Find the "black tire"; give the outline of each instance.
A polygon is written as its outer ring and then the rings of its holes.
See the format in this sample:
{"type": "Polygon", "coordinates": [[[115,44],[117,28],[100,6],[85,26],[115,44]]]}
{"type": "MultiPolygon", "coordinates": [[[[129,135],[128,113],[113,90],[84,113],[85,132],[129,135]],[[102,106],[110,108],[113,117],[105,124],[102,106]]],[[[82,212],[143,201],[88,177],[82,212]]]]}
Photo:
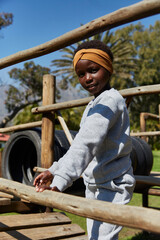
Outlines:
{"type": "Polygon", "coordinates": [[[152,152],[150,147],[145,141],[140,138],[134,137],[132,137],[132,148],[131,157],[133,169],[135,171],[133,171],[135,175],[149,175],[152,168],[153,162],[153,157],[152,152]]]}
{"type": "Polygon", "coordinates": [[[153,156],[152,151],[148,143],[144,140],[140,138],[137,138],[137,139],[143,150],[144,156],[145,154],[145,160],[144,158],[146,168],[145,169],[145,175],[149,176],[147,175],[149,175],[153,165],[153,156]]]}
{"type": "Polygon", "coordinates": [[[33,167],[36,166],[40,166],[41,152],[41,139],[39,133],[35,131],[31,130],[26,130],[28,131],[22,131],[14,133],[11,136],[5,145],[2,155],[2,176],[5,178],[23,183],[28,185],[32,185],[35,173],[33,171],[33,167]]]}
{"type": "MultiPolygon", "coordinates": [[[[37,174],[32,170],[36,166],[41,166],[41,128],[35,128],[31,130],[26,130],[13,133],[8,141],[5,145],[2,156],[2,176],[5,178],[23,183],[27,185],[32,185],[35,177],[37,174]]],[[[55,130],[54,156],[54,160],[57,161],[66,153],[70,145],[66,137],[64,132],[61,130],[55,130]]],[[[71,131],[73,139],[77,132],[71,131]]]]}

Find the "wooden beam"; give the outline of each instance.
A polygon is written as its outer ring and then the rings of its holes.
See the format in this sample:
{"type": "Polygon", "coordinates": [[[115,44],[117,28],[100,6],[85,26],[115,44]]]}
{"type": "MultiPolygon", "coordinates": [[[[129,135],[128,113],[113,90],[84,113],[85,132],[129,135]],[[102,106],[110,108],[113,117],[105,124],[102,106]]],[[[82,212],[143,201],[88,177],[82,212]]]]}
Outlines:
{"type": "Polygon", "coordinates": [[[71,144],[73,140],[73,139],[69,130],[60,112],[61,111],[57,111],[57,117],[65,134],[67,139],[68,139],[68,140],[70,144],[71,146],[71,144]]]}
{"type": "Polygon", "coordinates": [[[4,128],[0,128],[0,133],[3,133],[16,131],[20,130],[33,128],[36,127],[40,127],[42,125],[42,121],[36,121],[38,122],[33,122],[29,123],[21,124],[9,127],[4,128]]]}
{"type": "Polygon", "coordinates": [[[34,187],[28,186],[20,183],[5,179],[0,178],[0,190],[8,193],[13,194],[20,198],[28,200],[36,204],[40,204],[46,206],[59,209],[81,216],[106,222],[120,225],[145,230],[151,232],[160,233],[160,212],[155,210],[150,209],[146,209],[142,207],[137,207],[126,205],[115,204],[107,202],[95,200],[87,199],[58,192],[54,192],[46,190],[42,193],[36,192],[34,187]]]}
{"type": "MultiPolygon", "coordinates": [[[[43,106],[32,108],[32,113],[39,113],[48,112],[54,110],[54,111],[62,109],[72,108],[75,107],[84,106],[88,104],[94,97],[86,97],[88,98],[83,98],[81,99],[64,102],[53,104],[45,106],[43,106]]],[[[149,94],[156,94],[160,93],[160,84],[157,84],[155,85],[142,86],[138,87],[132,88],[120,90],[119,93],[125,98],[129,97],[130,95],[131,97],[135,96],[149,94]]]]}
{"type": "Polygon", "coordinates": [[[131,132],[130,135],[135,137],[148,136],[159,136],[160,135],[160,131],[151,131],[147,132],[131,132]]]}
{"type": "Polygon", "coordinates": [[[141,1],[128,7],[122,8],[114,12],[93,20],[90,22],[59,37],[35,47],[25,50],[18,52],[17,53],[1,59],[0,64],[0,69],[10,66],[17,63],[21,62],[41,56],[58,50],[70,45],[99,33],[130,22],[154,15],[160,13],[160,0],[151,0],[149,1],[141,1]]]}

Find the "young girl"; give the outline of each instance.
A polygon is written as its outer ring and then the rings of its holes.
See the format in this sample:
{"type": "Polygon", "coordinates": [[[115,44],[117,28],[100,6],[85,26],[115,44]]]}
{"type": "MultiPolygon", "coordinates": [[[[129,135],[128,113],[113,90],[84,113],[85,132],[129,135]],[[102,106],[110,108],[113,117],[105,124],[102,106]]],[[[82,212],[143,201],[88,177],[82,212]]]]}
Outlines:
{"type": "MultiPolygon", "coordinates": [[[[88,105],[85,110],[81,122],[80,129],[67,153],[57,162],[54,162],[52,166],[46,171],[42,173],[35,179],[34,184],[36,187],[36,191],[44,191],[46,188],[54,191],[63,191],[71,185],[78,178],[82,175],[86,188],[86,198],[107,201],[119,204],[125,204],[129,202],[132,196],[135,181],[133,175],[130,157],[131,147],[130,130],[128,113],[124,100],[117,90],[110,87],[110,77],[113,71],[112,63],[113,56],[109,48],[103,43],[94,39],[93,41],[82,43],[76,50],[73,62],[74,68],[81,84],[84,89],[96,97],[88,105]],[[44,185],[50,180],[52,180],[50,187],[44,185]]],[[[91,240],[114,240],[118,239],[118,234],[123,227],[89,219],[87,219],[87,224],[88,238],[91,240]]]]}

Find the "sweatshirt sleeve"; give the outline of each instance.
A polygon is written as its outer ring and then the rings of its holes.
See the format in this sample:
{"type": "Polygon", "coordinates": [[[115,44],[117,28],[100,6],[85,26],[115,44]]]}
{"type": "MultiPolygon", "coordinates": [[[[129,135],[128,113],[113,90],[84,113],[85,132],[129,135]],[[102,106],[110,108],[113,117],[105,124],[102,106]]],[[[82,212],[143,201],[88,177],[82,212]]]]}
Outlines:
{"type": "MultiPolygon", "coordinates": [[[[106,97],[105,101],[101,101],[101,99],[90,109],[84,122],[76,136],[72,144],[67,152],[58,162],[56,168],[54,171],[54,178],[52,182],[51,187],[56,186],[60,191],[64,191],[67,188],[72,185],[73,181],[79,178],[87,167],[90,162],[94,157],[99,149],[105,138],[109,129],[114,123],[116,120],[116,115],[118,114],[117,105],[112,97],[106,97]]],[[[50,168],[51,170],[54,166],[50,168]]]]}

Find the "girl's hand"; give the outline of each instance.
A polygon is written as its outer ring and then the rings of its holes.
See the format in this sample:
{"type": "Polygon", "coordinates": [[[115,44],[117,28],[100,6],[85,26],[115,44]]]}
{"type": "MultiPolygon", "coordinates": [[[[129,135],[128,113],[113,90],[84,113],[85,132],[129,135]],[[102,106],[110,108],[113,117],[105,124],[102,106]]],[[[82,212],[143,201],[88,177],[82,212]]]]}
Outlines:
{"type": "Polygon", "coordinates": [[[36,187],[36,191],[39,192],[43,192],[44,190],[48,190],[60,192],[58,188],[56,187],[51,187],[44,185],[36,187]]]}
{"type": "Polygon", "coordinates": [[[34,181],[33,185],[36,187],[36,192],[39,188],[43,188],[44,184],[45,185],[47,186],[48,182],[50,185],[50,183],[53,179],[53,175],[47,170],[37,176],[34,181]]]}

